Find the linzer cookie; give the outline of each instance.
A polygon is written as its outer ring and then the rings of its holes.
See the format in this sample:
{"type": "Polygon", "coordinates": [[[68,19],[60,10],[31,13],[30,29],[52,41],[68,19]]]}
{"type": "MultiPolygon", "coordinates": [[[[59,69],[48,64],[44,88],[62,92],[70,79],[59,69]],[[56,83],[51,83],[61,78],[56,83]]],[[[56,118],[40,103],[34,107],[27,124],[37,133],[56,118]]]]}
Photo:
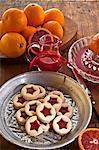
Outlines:
{"type": "Polygon", "coordinates": [[[48,123],[54,119],[56,115],[56,112],[54,108],[51,104],[46,102],[47,103],[41,103],[41,104],[37,106],[36,111],[38,117],[40,121],[42,121],[44,123],[48,123]]]}
{"type": "Polygon", "coordinates": [[[37,116],[33,116],[31,117],[30,117],[27,121],[25,125],[26,132],[31,136],[34,136],[35,137],[41,134],[42,132],[43,134],[43,130],[42,126],[37,118],[37,116]]]}
{"type": "Polygon", "coordinates": [[[52,91],[48,93],[49,95],[52,94],[59,96],[62,100],[63,102],[64,100],[64,96],[62,92],[58,91],[52,91]]]}
{"type": "Polygon", "coordinates": [[[72,126],[71,120],[66,116],[62,115],[58,116],[53,120],[53,128],[57,134],[58,133],[59,135],[63,135],[62,136],[66,134],[71,130],[72,126]]]}
{"type": "Polygon", "coordinates": [[[49,94],[51,95],[47,95],[44,99],[44,102],[48,102],[49,103],[57,110],[57,108],[59,108],[62,104],[62,99],[58,96],[53,94],[49,94]]]}
{"type": "Polygon", "coordinates": [[[18,122],[20,125],[24,125],[26,121],[28,118],[28,116],[25,112],[25,108],[23,108],[19,109],[16,113],[16,118],[18,122]]]}
{"type": "Polygon", "coordinates": [[[21,91],[22,96],[27,100],[31,100],[36,99],[38,95],[40,92],[40,90],[38,86],[31,84],[27,84],[29,85],[24,86],[21,91]]]}
{"type": "Polygon", "coordinates": [[[15,108],[15,109],[19,109],[25,106],[27,102],[23,97],[21,94],[18,94],[14,96],[13,100],[13,104],[15,108]]]}
{"type": "Polygon", "coordinates": [[[25,111],[28,116],[32,116],[36,114],[36,108],[41,102],[37,100],[35,100],[28,102],[25,106],[25,111]]]}
{"type": "Polygon", "coordinates": [[[57,110],[57,115],[64,115],[70,118],[72,117],[72,107],[67,103],[66,102],[62,103],[62,107],[61,105],[57,110]]]}

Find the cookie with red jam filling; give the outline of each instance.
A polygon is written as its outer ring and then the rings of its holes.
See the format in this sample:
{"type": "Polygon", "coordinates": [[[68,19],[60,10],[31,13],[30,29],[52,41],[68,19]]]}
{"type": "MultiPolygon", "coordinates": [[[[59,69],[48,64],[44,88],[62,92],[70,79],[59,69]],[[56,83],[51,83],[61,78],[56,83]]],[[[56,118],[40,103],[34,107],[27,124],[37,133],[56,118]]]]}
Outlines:
{"type": "Polygon", "coordinates": [[[72,117],[72,107],[67,103],[66,102],[62,103],[62,107],[61,105],[57,110],[57,115],[64,115],[70,118],[72,117]]]}
{"type": "Polygon", "coordinates": [[[37,100],[35,100],[28,102],[25,106],[25,111],[28,116],[32,116],[36,114],[36,109],[39,104],[41,104],[41,102],[37,100]]]}
{"type": "Polygon", "coordinates": [[[23,108],[19,109],[16,113],[16,118],[18,122],[20,125],[24,125],[26,121],[28,118],[28,116],[25,112],[25,108],[23,108]]]}
{"type": "Polygon", "coordinates": [[[38,86],[31,84],[29,84],[25,86],[21,89],[21,93],[23,97],[27,100],[32,100],[36,99],[38,95],[40,92],[40,90],[38,86]]]}
{"type": "Polygon", "coordinates": [[[47,125],[41,124],[40,123],[37,117],[38,116],[34,116],[30,117],[27,121],[25,125],[25,127],[27,134],[29,134],[31,136],[35,137],[39,135],[44,132],[47,132],[49,128],[49,127],[48,123],[47,125]]]}
{"type": "Polygon", "coordinates": [[[25,106],[27,102],[23,97],[21,94],[18,94],[14,96],[13,100],[13,104],[15,109],[19,109],[25,106]]]}
{"type": "Polygon", "coordinates": [[[40,121],[44,123],[50,123],[50,121],[51,121],[55,118],[56,114],[56,112],[54,108],[51,104],[46,102],[47,103],[42,103],[38,105],[36,109],[36,113],[40,121]]]}
{"type": "Polygon", "coordinates": [[[70,119],[66,116],[62,115],[58,116],[53,120],[53,128],[55,132],[62,136],[68,134],[66,133],[70,132],[71,128],[72,128],[72,124],[70,119]]]}
{"type": "Polygon", "coordinates": [[[59,96],[62,100],[62,102],[64,102],[64,98],[65,100],[63,93],[59,91],[52,91],[48,93],[49,95],[52,94],[59,96]]]}
{"type": "Polygon", "coordinates": [[[55,109],[56,111],[57,109],[57,108],[61,107],[62,103],[63,100],[58,96],[53,94],[49,94],[51,95],[47,95],[44,99],[43,101],[46,102],[50,103],[55,109]]]}

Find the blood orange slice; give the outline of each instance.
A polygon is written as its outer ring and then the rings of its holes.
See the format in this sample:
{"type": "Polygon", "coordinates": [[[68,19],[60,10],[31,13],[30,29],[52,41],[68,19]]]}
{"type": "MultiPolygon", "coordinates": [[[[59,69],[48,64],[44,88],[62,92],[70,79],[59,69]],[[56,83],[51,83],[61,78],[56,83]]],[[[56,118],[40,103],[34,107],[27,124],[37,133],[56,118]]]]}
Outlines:
{"type": "Polygon", "coordinates": [[[51,45],[53,42],[54,41],[53,36],[51,33],[51,31],[50,33],[47,29],[41,28],[38,29],[30,36],[29,41],[29,45],[30,49],[33,53],[37,55],[39,52],[44,51],[48,51],[50,49],[51,45]]]}
{"type": "Polygon", "coordinates": [[[99,129],[97,128],[89,128],[87,129],[82,131],[79,136],[78,138],[78,142],[79,144],[80,150],[99,150],[99,129]]]}

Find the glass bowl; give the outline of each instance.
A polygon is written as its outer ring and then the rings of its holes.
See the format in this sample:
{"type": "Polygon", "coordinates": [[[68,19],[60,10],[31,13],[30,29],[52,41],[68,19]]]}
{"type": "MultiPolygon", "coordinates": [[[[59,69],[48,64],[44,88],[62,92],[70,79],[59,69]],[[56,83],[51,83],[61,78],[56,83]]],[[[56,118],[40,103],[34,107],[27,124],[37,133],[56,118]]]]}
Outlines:
{"type": "Polygon", "coordinates": [[[88,44],[91,38],[92,37],[85,37],[83,38],[82,38],[78,40],[70,47],[68,55],[68,61],[71,68],[73,68],[71,67],[75,68],[78,73],[79,74],[85,79],[94,83],[99,83],[99,62],[96,60],[99,60],[99,56],[95,55],[92,51],[88,49],[88,44]]]}

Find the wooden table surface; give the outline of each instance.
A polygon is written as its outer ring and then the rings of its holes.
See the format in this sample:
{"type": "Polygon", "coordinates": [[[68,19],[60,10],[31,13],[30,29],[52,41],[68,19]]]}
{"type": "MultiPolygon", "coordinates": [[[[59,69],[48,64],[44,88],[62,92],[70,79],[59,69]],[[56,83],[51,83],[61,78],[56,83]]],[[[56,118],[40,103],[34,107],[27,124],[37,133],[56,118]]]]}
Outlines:
{"type": "MultiPolygon", "coordinates": [[[[72,1],[66,0],[54,0],[50,1],[46,0],[30,0],[33,2],[37,2],[45,8],[43,9],[53,8],[51,7],[56,7],[63,11],[64,15],[69,17],[71,18],[77,23],[78,27],[78,33],[77,37],[78,39],[82,37],[87,36],[93,35],[99,32],[99,0],[70,0],[72,1]]],[[[0,62],[0,85],[1,85],[9,79],[13,77],[18,74],[28,71],[28,65],[26,64],[7,63],[3,61],[4,62],[0,62]]],[[[11,0],[0,0],[0,16],[1,18],[1,14],[7,9],[11,7],[17,7],[22,8],[28,4],[29,2],[29,0],[15,0],[17,1],[11,0]]],[[[23,150],[23,149],[7,141],[1,136],[0,137],[0,150],[23,150]]],[[[59,149],[63,150],[61,149],[68,150],[76,150],[80,149],[78,147],[77,140],[76,140],[70,144],[69,145],[59,149]]],[[[99,123],[97,118],[94,112],[93,113],[92,118],[90,122],[89,127],[98,127],[99,129],[99,123]]],[[[72,77],[74,77],[70,69],[68,69],[67,72],[68,75],[72,77]]],[[[66,56],[68,49],[64,51],[62,53],[63,56],[66,56]]]]}

